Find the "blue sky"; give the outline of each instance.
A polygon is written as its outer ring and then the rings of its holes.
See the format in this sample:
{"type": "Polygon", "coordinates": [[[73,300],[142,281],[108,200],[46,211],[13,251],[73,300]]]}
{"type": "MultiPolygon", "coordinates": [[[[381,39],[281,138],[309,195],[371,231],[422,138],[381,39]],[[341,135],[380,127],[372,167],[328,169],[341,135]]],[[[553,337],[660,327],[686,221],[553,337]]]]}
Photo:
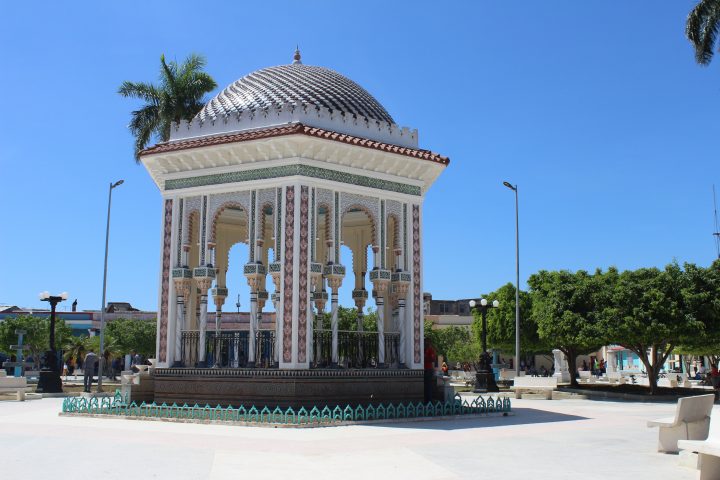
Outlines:
{"type": "Polygon", "coordinates": [[[684,20],[695,1],[581,2],[528,0],[512,2],[209,2],[12,2],[4,4],[0,24],[3,65],[0,86],[5,95],[0,123],[0,177],[2,181],[0,252],[0,303],[39,308],[38,291],[69,292],[82,309],[98,309],[101,299],[107,185],[113,180],[126,179],[114,193],[107,300],[127,301],[146,310],[157,307],[161,205],[159,192],[132,155],[132,140],[126,127],[134,103],[115,94],[122,80],[156,81],[160,53],[181,60],[191,51],[203,54],[220,88],[255,69],[290,62],[295,45],[300,44],[304,63],[331,67],[363,85],[385,106],[398,123],[419,128],[421,146],[449,156],[452,162],[426,197],[424,218],[425,290],[442,299],[472,297],[514,280],[514,201],[502,180],[520,185],[521,278],[541,269],[591,269],[613,265],[621,269],[663,265],[675,259],[707,265],[716,257],[712,237],[712,183],[719,184],[717,115],[720,110],[720,57],[708,69],[696,65],[684,32],[684,20]]]}

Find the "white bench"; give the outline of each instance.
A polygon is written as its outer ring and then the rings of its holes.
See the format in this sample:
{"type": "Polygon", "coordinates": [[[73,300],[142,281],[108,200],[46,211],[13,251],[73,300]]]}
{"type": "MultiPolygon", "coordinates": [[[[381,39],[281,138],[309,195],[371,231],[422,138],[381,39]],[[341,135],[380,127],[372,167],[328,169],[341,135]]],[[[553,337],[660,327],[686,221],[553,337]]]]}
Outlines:
{"type": "Polygon", "coordinates": [[[515,393],[515,398],[519,399],[522,398],[522,393],[527,392],[540,392],[545,393],[548,400],[552,400],[552,391],[557,388],[557,377],[535,377],[523,376],[514,378],[514,384],[511,388],[515,393]]]}
{"type": "Polygon", "coordinates": [[[708,437],[710,422],[710,417],[715,398],[714,394],[679,398],[676,409],[675,416],[646,422],[649,427],[659,427],[658,451],[668,453],[678,453],[678,440],[704,440],[708,437]]]}
{"type": "Polygon", "coordinates": [[[668,373],[665,378],[659,379],[658,386],[664,387],[677,388],[679,385],[685,388],[690,388],[691,384],[688,379],[687,374],[683,373],[668,373]]]}
{"type": "Polygon", "coordinates": [[[24,377],[7,376],[5,370],[0,370],[3,373],[0,373],[0,393],[16,393],[18,401],[25,401],[25,394],[30,388],[27,384],[27,379],[24,377]]]}
{"type": "Polygon", "coordinates": [[[720,478],[720,438],[716,438],[704,441],[690,440],[678,440],[678,446],[684,450],[691,450],[698,453],[698,464],[700,471],[699,480],[714,480],[720,478]]]}
{"type": "Polygon", "coordinates": [[[594,384],[596,380],[596,378],[592,373],[591,371],[586,371],[581,370],[579,373],[580,380],[586,383],[590,384],[594,384]]]}
{"type": "Polygon", "coordinates": [[[621,385],[625,384],[626,383],[626,379],[621,372],[608,372],[607,375],[608,382],[612,385],[616,384],[621,385]]]}

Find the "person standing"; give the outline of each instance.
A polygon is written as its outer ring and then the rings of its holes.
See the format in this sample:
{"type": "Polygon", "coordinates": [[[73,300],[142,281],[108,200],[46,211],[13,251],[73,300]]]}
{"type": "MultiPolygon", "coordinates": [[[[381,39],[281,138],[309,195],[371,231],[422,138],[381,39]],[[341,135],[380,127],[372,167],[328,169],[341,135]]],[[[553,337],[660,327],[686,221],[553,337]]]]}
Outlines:
{"type": "Polygon", "coordinates": [[[433,397],[433,383],[435,380],[435,363],[437,358],[436,353],[429,339],[425,339],[424,364],[424,400],[426,403],[432,401],[433,397]]]}
{"type": "Polygon", "coordinates": [[[98,358],[91,348],[86,355],[83,363],[84,381],[84,392],[89,393],[91,389],[94,374],[98,358]]]}

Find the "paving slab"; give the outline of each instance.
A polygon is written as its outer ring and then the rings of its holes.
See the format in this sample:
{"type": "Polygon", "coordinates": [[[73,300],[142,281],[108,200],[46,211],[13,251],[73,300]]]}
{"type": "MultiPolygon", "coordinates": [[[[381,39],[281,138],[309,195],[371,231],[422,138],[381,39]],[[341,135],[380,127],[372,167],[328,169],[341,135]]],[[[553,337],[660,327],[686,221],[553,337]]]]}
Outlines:
{"type": "MultiPolygon", "coordinates": [[[[539,478],[566,479],[697,479],[695,470],[680,466],[679,456],[656,453],[657,430],[646,428],[647,420],[670,416],[674,413],[675,404],[578,400],[513,400],[513,417],[476,418],[308,429],[297,429],[155,422],[57,416],[63,400],[52,398],[29,402],[0,402],[0,437],[4,438],[1,471],[4,478],[81,478],[87,474],[102,479],[235,479],[239,478],[348,479],[516,479],[539,478]]],[[[713,420],[720,421],[716,405],[713,420]]]]}

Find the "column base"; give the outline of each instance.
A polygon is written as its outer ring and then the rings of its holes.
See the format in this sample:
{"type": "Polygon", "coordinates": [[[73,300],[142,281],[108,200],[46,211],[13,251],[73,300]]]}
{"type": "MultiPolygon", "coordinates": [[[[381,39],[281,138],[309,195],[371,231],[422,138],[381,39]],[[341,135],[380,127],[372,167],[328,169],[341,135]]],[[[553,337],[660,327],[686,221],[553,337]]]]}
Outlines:
{"type": "Polygon", "coordinates": [[[381,369],[386,368],[387,368],[386,364],[384,363],[378,363],[377,368],[381,369]]]}
{"type": "Polygon", "coordinates": [[[63,391],[61,378],[59,372],[51,369],[44,369],[40,371],[38,383],[36,390],[37,393],[62,393],[63,391]]]}
{"type": "Polygon", "coordinates": [[[246,368],[255,368],[256,364],[257,363],[253,361],[251,362],[247,362],[246,368]]]}
{"type": "Polygon", "coordinates": [[[201,362],[197,362],[197,368],[207,368],[207,362],[205,361],[199,361],[201,362]]]}
{"type": "Polygon", "coordinates": [[[338,363],[336,362],[331,362],[330,367],[330,368],[337,369],[339,368],[338,363]]]}
{"type": "Polygon", "coordinates": [[[487,371],[481,371],[476,373],[476,383],[475,388],[472,392],[476,393],[499,392],[499,387],[497,386],[493,372],[487,371]]]}
{"type": "Polygon", "coordinates": [[[401,369],[406,369],[408,368],[406,364],[404,363],[399,363],[398,368],[401,369]]]}
{"type": "Polygon", "coordinates": [[[183,368],[184,366],[182,362],[182,361],[177,360],[175,361],[174,361],[171,367],[172,368],[183,368]]]}

